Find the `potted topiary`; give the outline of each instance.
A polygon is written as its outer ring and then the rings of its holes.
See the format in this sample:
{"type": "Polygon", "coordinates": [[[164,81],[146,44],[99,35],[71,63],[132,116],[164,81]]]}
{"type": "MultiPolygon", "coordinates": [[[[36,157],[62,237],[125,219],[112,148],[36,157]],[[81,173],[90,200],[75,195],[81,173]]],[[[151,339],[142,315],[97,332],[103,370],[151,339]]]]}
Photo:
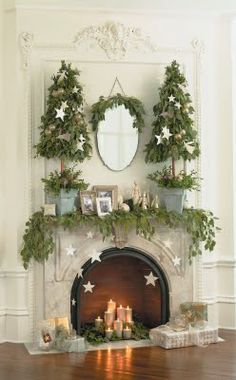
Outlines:
{"type": "MultiPolygon", "coordinates": [[[[153,129],[151,138],[145,149],[146,153],[146,162],[160,163],[171,159],[171,165],[167,172],[165,168],[163,173],[154,173],[148,177],[155,180],[164,188],[168,189],[166,196],[170,199],[170,192],[174,192],[172,202],[167,206],[170,212],[172,203],[174,198],[176,202],[180,199],[180,205],[174,204],[173,211],[182,210],[182,205],[185,197],[183,189],[194,189],[191,185],[192,174],[188,175],[182,171],[176,175],[176,161],[182,158],[185,161],[194,159],[199,156],[200,152],[197,136],[197,130],[193,127],[194,122],[192,116],[194,109],[191,103],[190,94],[186,91],[187,83],[185,77],[180,71],[180,65],[174,60],[170,65],[166,67],[164,82],[159,92],[160,98],[159,102],[153,107],[154,115],[156,118],[153,124],[153,129]]],[[[160,198],[165,196],[162,190],[160,198]]]]}
{"type": "Polygon", "coordinates": [[[182,214],[185,198],[186,200],[186,190],[199,190],[199,182],[200,178],[198,177],[196,172],[193,169],[190,174],[185,173],[185,171],[181,170],[178,175],[173,175],[171,166],[167,168],[165,166],[161,171],[157,171],[153,173],[148,175],[148,178],[155,182],[158,186],[158,192],[160,204],[161,207],[165,206],[168,211],[174,211],[182,214]]]}
{"type": "Polygon", "coordinates": [[[61,172],[55,171],[49,174],[48,178],[43,178],[42,181],[45,185],[45,191],[47,195],[47,202],[56,204],[56,215],[63,215],[67,213],[75,211],[76,207],[76,199],[79,190],[85,190],[88,188],[88,184],[84,182],[84,180],[79,178],[81,171],[76,171],[72,168],[64,168],[61,172]]]}

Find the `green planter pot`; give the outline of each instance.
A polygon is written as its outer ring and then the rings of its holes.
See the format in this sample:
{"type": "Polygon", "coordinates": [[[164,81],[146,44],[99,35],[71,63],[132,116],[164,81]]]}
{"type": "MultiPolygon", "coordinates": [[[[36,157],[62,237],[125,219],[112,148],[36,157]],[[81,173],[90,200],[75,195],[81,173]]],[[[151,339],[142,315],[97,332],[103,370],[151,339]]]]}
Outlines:
{"type": "Polygon", "coordinates": [[[180,214],[182,214],[185,198],[186,200],[186,190],[181,188],[159,188],[158,191],[158,195],[159,199],[160,207],[166,207],[167,211],[174,211],[180,214]]]}
{"type": "Polygon", "coordinates": [[[55,204],[56,204],[56,215],[60,216],[65,214],[70,213],[76,210],[76,199],[78,194],[78,190],[73,189],[69,191],[68,192],[62,189],[59,195],[57,196],[49,195],[48,194],[46,198],[48,203],[55,204]]]}

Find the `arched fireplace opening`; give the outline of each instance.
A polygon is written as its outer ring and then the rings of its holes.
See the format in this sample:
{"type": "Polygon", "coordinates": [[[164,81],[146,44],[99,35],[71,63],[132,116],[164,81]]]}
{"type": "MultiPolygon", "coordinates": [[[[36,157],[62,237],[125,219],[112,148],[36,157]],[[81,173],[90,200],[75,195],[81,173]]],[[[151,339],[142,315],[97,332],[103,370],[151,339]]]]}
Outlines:
{"type": "Polygon", "coordinates": [[[132,248],[111,248],[103,251],[99,258],[101,261],[97,261],[88,260],[83,266],[82,276],[76,276],[71,291],[71,320],[73,328],[80,334],[81,326],[87,323],[93,323],[99,315],[103,317],[107,307],[107,302],[111,299],[115,301],[118,305],[129,306],[133,311],[133,316],[142,322],[147,328],[152,328],[165,323],[169,320],[169,292],[168,283],[165,275],[158,263],[145,253],[139,250],[132,248]],[[93,285],[92,292],[85,290],[87,289],[83,286],[89,282],[93,285]],[[150,276],[151,282],[146,278],[152,273],[154,277],[150,276]]]}

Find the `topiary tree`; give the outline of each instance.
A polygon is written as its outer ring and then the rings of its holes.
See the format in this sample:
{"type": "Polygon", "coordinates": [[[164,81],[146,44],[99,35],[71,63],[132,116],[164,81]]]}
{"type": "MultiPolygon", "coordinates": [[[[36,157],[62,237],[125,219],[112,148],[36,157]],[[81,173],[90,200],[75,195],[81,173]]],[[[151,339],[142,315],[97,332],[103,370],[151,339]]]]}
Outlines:
{"type": "Polygon", "coordinates": [[[57,74],[52,77],[53,83],[48,90],[47,108],[45,114],[41,117],[40,134],[40,138],[39,143],[35,146],[37,155],[48,158],[58,158],[62,160],[75,161],[81,162],[90,157],[92,149],[83,111],[83,101],[82,86],[78,83],[79,70],[71,68],[71,63],[67,64],[62,60],[61,66],[57,74]]]}
{"type": "Polygon", "coordinates": [[[174,60],[170,65],[166,67],[164,83],[159,90],[160,100],[153,108],[154,115],[156,119],[153,123],[153,129],[151,138],[145,149],[146,155],[145,160],[148,162],[158,163],[171,159],[172,163],[171,167],[173,176],[175,176],[175,161],[181,158],[185,160],[190,160],[198,157],[200,153],[199,144],[197,138],[197,130],[193,127],[194,122],[192,118],[194,111],[191,100],[190,95],[186,90],[187,83],[185,77],[180,71],[180,65],[174,60]]]}

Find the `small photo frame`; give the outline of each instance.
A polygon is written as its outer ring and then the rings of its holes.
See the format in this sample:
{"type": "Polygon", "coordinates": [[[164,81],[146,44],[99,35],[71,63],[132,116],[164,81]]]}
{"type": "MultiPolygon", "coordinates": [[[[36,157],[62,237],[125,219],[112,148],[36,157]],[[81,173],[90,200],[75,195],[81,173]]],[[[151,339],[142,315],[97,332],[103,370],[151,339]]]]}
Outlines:
{"type": "Polygon", "coordinates": [[[111,205],[113,210],[116,210],[118,207],[118,186],[116,185],[97,185],[93,187],[93,189],[96,193],[96,197],[99,198],[110,198],[111,200],[111,205]]]}
{"type": "Polygon", "coordinates": [[[104,216],[108,214],[112,211],[111,197],[98,197],[96,198],[97,210],[98,216],[104,216]]]}
{"type": "Polygon", "coordinates": [[[94,191],[81,191],[80,194],[81,209],[83,214],[89,215],[96,214],[96,192],[94,191]]]}
{"type": "Polygon", "coordinates": [[[47,216],[56,216],[56,205],[54,204],[44,204],[44,215],[47,216]]]}

